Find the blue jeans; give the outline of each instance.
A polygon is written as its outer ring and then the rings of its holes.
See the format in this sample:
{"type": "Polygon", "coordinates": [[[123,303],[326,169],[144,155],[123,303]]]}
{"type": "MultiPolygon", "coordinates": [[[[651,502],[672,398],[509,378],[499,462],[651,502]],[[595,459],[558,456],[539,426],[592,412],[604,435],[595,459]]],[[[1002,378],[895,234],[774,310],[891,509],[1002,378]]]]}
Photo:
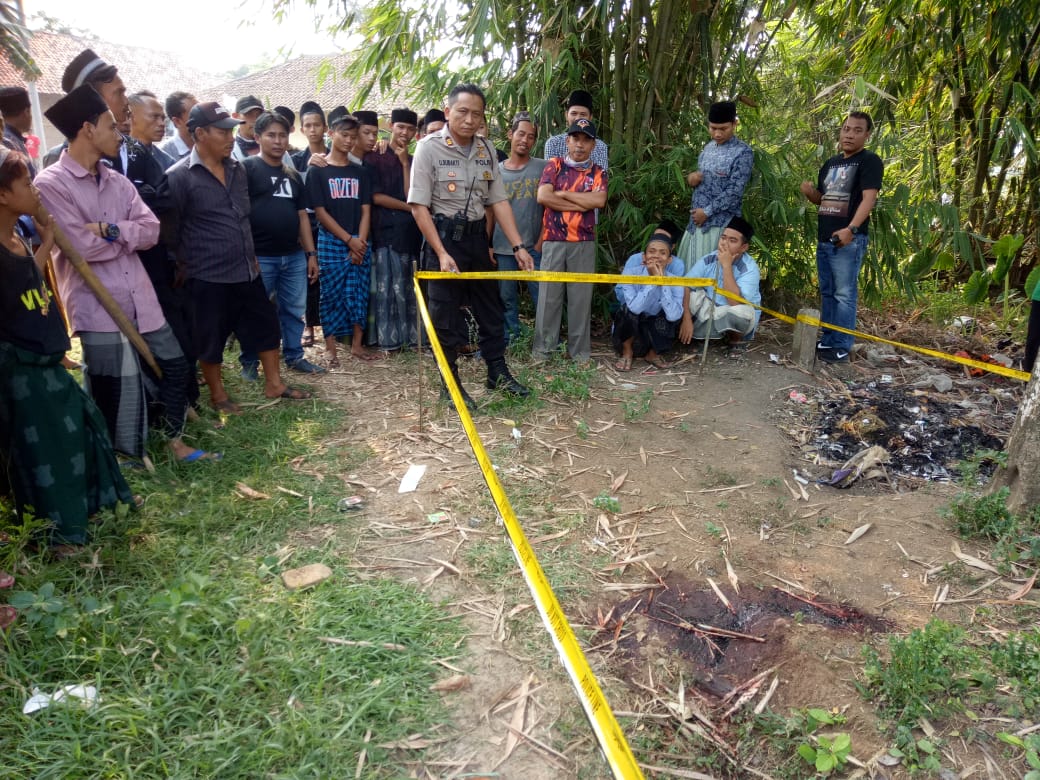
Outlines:
{"type": "MultiPolygon", "coordinates": [[[[499,289],[504,308],[504,318],[507,344],[520,336],[520,328],[518,308],[518,282],[511,280],[499,280],[499,289]]],[[[497,264],[497,271],[518,271],[519,267],[514,255],[494,253],[497,264]]],[[[539,283],[532,281],[526,284],[536,309],[539,283]]],[[[534,261],[534,270],[539,270],[541,262],[541,253],[533,249],[528,250],[534,261]]]]}
{"type": "MultiPolygon", "coordinates": [[[[283,355],[287,364],[291,364],[303,358],[304,354],[301,344],[306,306],[307,288],[307,262],[303,251],[283,256],[258,256],[258,261],[262,278],[268,295],[275,301],[281,330],[283,355]]],[[[243,352],[240,356],[240,362],[244,365],[258,362],[259,355],[243,352]]]]}
{"type": "MultiPolygon", "coordinates": [[[[836,247],[828,242],[817,242],[817,263],[821,302],[821,321],[851,330],[856,328],[858,289],[858,277],[867,246],[868,237],[862,234],[854,235],[852,243],[842,247],[836,247]]],[[[850,351],[854,340],[853,336],[824,328],[820,345],[839,350],[850,351]]]]}

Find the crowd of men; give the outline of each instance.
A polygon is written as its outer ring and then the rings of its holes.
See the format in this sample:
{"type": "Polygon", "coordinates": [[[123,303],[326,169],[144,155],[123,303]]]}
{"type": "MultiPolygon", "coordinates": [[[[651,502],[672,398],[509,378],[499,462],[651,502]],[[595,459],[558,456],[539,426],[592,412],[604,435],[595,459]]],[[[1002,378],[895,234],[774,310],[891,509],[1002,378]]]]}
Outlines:
{"type": "MultiPolygon", "coordinates": [[[[463,84],[422,117],[405,107],[390,113],[388,137],[380,140],[377,112],[304,103],[297,113],[283,105],[268,109],[255,96],[240,97],[232,111],[180,91],[161,98],[146,90],[128,94],[116,68],[88,48],[68,64],[61,83],[67,94],[45,113],[67,140],[45,154],[42,171],[31,170],[45,206],[148,344],[162,373],[153,376],[60,247],[53,250],[56,291],[83,346],[87,386],[105,415],[117,450],[143,456],[149,401],[160,400],[170,447],[181,459],[217,456],[187,448],[178,438],[186,416],[200,399],[197,364],[213,408],[232,415],[242,411],[222,382],[223,353],[232,333],[238,340],[242,377],[263,383],[268,398],[304,399],[309,393],[284,382],[283,371],[315,375],[341,366],[339,344],[349,340],[351,358],[368,363],[417,343],[412,267],[443,271],[538,270],[585,274],[595,271],[597,218],[607,202],[609,149],[597,132],[590,93],[576,89],[567,100],[564,131],[546,139],[543,158],[533,157],[541,129],[528,111],[512,117],[506,154],[486,139],[486,97],[477,85],[463,84]],[[289,146],[298,119],[307,147],[289,146]],[[323,344],[324,358],[307,358],[305,347],[323,344]]],[[[753,152],[737,135],[736,103],[723,101],[709,107],[709,141],[688,179],[692,192],[688,227],[663,224],[623,268],[623,274],[712,278],[716,288],[619,285],[613,325],[618,370],[630,370],[635,357],[662,368],[675,341],[720,338],[738,355],[757,327],[760,273],[749,251],[754,230],[742,215],[743,192],[751,176],[753,152]]],[[[820,208],[819,269],[824,320],[851,330],[855,325],[856,280],[866,245],[869,216],[881,185],[882,161],[864,148],[872,127],[869,116],[853,111],[841,131],[841,149],[801,191],[820,208]]],[[[506,346],[521,335],[516,281],[437,282],[427,285],[431,317],[452,369],[470,346],[473,319],[489,388],[527,395],[506,364],[506,346]]],[[[561,325],[566,320],[566,354],[580,364],[590,360],[591,283],[528,283],[535,312],[531,357],[540,362],[561,348],[561,325]]],[[[21,152],[32,121],[24,88],[0,89],[0,107],[8,119],[3,144],[21,152]]],[[[846,362],[852,337],[825,329],[818,355],[832,362],[846,362]]]]}

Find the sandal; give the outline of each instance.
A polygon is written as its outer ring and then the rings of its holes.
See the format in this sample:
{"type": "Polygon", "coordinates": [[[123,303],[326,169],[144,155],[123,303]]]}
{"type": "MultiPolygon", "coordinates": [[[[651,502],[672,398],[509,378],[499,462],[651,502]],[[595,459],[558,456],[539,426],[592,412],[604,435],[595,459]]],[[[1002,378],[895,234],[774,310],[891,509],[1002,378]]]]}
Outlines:
{"type": "Polygon", "coordinates": [[[220,401],[216,401],[210,400],[210,406],[215,410],[223,414],[236,415],[242,414],[242,408],[228,397],[220,401]]]}
{"type": "Polygon", "coordinates": [[[644,358],[651,366],[657,369],[662,370],[670,368],[672,364],[659,356],[652,358],[644,358]]]}
{"type": "Polygon", "coordinates": [[[326,367],[329,369],[337,369],[341,367],[341,363],[337,355],[326,359],[326,367]]]}
{"type": "Polygon", "coordinates": [[[276,399],[299,400],[308,400],[312,398],[312,394],[308,391],[286,385],[285,389],[278,396],[265,396],[272,400],[276,399]]]}
{"type": "Polygon", "coordinates": [[[219,461],[223,459],[223,454],[219,452],[209,452],[199,449],[195,449],[190,453],[178,459],[179,463],[194,463],[200,461],[219,461]]]}
{"type": "Polygon", "coordinates": [[[732,359],[738,359],[744,356],[748,351],[749,347],[749,343],[745,341],[742,341],[728,344],[727,356],[732,359]]]}
{"type": "Polygon", "coordinates": [[[620,372],[627,372],[631,370],[633,361],[631,357],[624,357],[624,356],[615,362],[615,369],[620,372]]]}

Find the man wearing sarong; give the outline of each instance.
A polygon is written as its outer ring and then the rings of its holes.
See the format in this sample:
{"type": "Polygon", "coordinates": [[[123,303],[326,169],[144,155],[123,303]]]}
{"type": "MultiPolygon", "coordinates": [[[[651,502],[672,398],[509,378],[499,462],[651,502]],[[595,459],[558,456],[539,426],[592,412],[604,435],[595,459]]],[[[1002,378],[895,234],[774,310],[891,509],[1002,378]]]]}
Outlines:
{"type": "Polygon", "coordinates": [[[725,339],[731,356],[738,357],[747,338],[758,324],[759,312],[752,304],[758,305],[761,301],[759,268],[747,250],[754,231],[750,224],[738,216],[731,219],[720,235],[717,250],[697,260],[685,276],[692,278],[711,278],[716,283],[714,288],[688,288],[684,291],[682,320],[678,338],[686,345],[693,339],[725,339]],[[748,303],[726,296],[715,288],[722,289],[734,296],[738,296],[748,303]]]}
{"type": "MultiPolygon", "coordinates": [[[[618,371],[630,371],[634,358],[643,358],[652,366],[660,369],[667,368],[668,364],[662,354],[671,350],[683,311],[683,288],[676,286],[656,286],[627,284],[618,284],[615,291],[621,307],[614,313],[612,327],[612,343],[619,357],[615,366],[618,371]]],[[[643,252],[632,255],[625,264],[622,274],[626,276],[683,277],[683,262],[672,254],[672,237],[665,231],[660,229],[652,234],[643,252]]]]}
{"type": "Polygon", "coordinates": [[[131,181],[103,164],[102,157],[116,155],[122,143],[115,117],[99,94],[88,84],[74,89],[44,113],[69,141],[56,164],[40,173],[36,180],[43,202],[74,247],[146,341],[162,373],[161,379],[141,363],[136,351],[63,252],[55,251],[54,266],[60,294],[65,303],[72,329],[81,339],[87,388],[104,415],[114,448],[132,457],[142,459],[146,455],[148,391],[165,407],[161,427],[176,458],[187,463],[214,456],[188,446],[181,439],[188,403],[186,394],[190,368],[170,327],[164,319],[154,289],[136,251],[156,245],[160,223],[141,198],[131,181]]]}
{"type": "Polygon", "coordinates": [[[415,345],[417,340],[414,290],[412,280],[412,265],[417,260],[422,238],[407,202],[412,160],[407,148],[416,134],[417,114],[407,108],[396,108],[391,113],[391,136],[385,149],[368,152],[363,159],[372,174],[373,184],[372,230],[374,250],[371,288],[374,292],[370,299],[370,318],[374,315],[373,341],[381,350],[392,351],[415,345]]]}

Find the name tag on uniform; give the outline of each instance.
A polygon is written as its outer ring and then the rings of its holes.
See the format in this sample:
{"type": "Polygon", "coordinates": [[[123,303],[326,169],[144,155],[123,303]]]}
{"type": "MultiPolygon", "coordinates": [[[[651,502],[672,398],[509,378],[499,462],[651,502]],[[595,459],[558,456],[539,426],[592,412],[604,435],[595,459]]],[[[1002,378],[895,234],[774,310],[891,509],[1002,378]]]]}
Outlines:
{"type": "Polygon", "coordinates": [[[452,171],[450,171],[446,173],[449,178],[454,178],[457,176],[456,172],[452,171]]]}

